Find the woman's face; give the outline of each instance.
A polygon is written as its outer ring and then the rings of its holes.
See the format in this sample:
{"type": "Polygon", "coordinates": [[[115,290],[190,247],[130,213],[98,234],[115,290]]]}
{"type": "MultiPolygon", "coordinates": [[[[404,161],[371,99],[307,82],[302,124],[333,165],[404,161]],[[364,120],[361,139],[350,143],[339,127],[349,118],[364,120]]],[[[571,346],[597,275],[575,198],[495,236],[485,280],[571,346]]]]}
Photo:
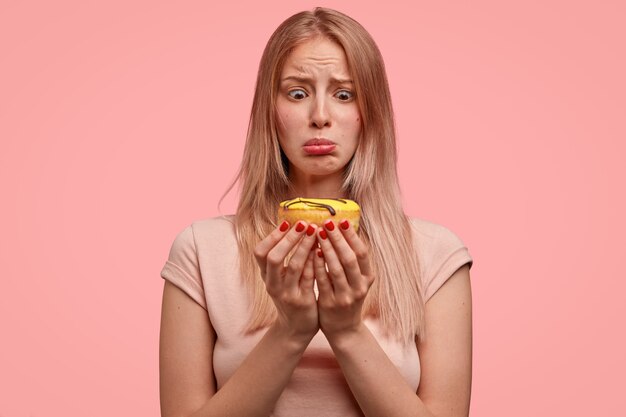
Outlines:
{"type": "Polygon", "coordinates": [[[361,131],[361,122],[353,85],[344,51],[339,45],[325,38],[318,38],[310,40],[294,49],[287,59],[282,71],[277,99],[276,119],[280,146],[289,160],[290,177],[296,175],[301,178],[342,174],[343,170],[354,154],[358,143],[361,131]]]}

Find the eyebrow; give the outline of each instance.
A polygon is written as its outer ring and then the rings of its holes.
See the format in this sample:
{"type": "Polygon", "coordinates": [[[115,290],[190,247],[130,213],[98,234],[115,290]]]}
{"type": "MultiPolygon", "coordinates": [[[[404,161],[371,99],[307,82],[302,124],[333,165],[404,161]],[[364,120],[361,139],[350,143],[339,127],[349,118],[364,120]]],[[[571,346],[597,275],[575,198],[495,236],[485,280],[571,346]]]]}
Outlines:
{"type": "MultiPolygon", "coordinates": [[[[313,79],[311,77],[295,76],[287,76],[281,80],[281,83],[290,80],[292,80],[300,82],[309,82],[313,79]]],[[[350,79],[343,79],[332,77],[330,79],[332,84],[341,84],[348,83],[353,84],[353,81],[350,79]]]]}

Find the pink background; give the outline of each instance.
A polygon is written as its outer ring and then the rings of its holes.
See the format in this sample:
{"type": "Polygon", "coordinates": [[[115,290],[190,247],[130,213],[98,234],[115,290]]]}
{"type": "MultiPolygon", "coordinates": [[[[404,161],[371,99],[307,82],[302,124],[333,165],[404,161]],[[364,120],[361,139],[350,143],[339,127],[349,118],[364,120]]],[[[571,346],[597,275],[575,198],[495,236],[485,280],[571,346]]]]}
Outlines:
{"type": "MultiPolygon", "coordinates": [[[[318,5],[311,1],[237,2],[113,2],[1,0],[0,7],[0,187],[2,193],[0,251],[0,417],[45,416],[158,416],[158,337],[163,280],[158,276],[175,235],[194,220],[218,215],[217,202],[240,164],[257,67],[265,43],[275,27],[292,13],[318,5]]],[[[625,220],[624,178],[626,93],[625,8],[623,1],[511,1],[365,2],[361,0],[324,3],[357,18],[375,38],[385,59],[397,116],[401,177],[407,213],[448,226],[463,239],[473,256],[474,344],[473,416],[619,415],[626,407],[623,391],[626,343],[622,334],[625,315],[623,269],[625,220]]],[[[232,193],[221,207],[226,214],[234,210],[232,193]]]]}

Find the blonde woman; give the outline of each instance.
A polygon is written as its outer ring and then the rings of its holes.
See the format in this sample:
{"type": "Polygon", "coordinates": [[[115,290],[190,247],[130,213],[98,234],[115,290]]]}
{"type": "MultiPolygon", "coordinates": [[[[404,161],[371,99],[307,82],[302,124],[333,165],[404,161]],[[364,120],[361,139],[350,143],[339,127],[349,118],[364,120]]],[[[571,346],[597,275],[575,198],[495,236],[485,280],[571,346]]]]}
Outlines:
{"type": "Polygon", "coordinates": [[[470,270],[472,259],[459,237],[443,226],[417,218],[409,219],[402,210],[396,170],[396,151],[393,112],[383,60],[372,38],[358,22],[334,10],[318,8],[291,16],[277,28],[267,44],[260,63],[244,155],[238,178],[241,192],[236,215],[195,221],[176,237],[161,275],[165,279],[160,336],[160,381],[161,409],[163,417],[256,416],[373,416],[458,417],[469,415],[472,349],[470,270]],[[355,199],[362,209],[359,232],[348,221],[328,222],[319,227],[302,222],[276,224],[278,202],[299,196],[355,199]]]}

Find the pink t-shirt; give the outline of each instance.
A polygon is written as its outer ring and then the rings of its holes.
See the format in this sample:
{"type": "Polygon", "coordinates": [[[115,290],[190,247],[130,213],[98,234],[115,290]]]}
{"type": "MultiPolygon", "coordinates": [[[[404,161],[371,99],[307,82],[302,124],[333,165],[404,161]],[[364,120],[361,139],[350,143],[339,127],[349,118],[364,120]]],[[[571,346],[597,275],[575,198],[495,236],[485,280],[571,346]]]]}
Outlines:
{"type": "MultiPolygon", "coordinates": [[[[206,310],[217,336],[214,348],[213,365],[218,389],[223,386],[264,334],[266,330],[261,330],[251,335],[242,334],[249,312],[246,289],[242,286],[239,274],[238,252],[232,215],[196,221],[179,233],[173,243],[161,276],[181,289],[206,310]]],[[[324,334],[320,331],[312,340],[275,406],[272,416],[297,416],[302,417],[337,416],[346,417],[363,415],[350,390],[324,334]]],[[[412,222],[415,242],[421,268],[421,277],[425,303],[457,269],[468,262],[471,268],[473,260],[463,242],[450,230],[440,225],[413,217],[412,222]]],[[[367,318],[365,322],[383,349],[415,392],[420,382],[420,364],[416,344],[404,345],[382,335],[377,320],[367,318]]]]}

